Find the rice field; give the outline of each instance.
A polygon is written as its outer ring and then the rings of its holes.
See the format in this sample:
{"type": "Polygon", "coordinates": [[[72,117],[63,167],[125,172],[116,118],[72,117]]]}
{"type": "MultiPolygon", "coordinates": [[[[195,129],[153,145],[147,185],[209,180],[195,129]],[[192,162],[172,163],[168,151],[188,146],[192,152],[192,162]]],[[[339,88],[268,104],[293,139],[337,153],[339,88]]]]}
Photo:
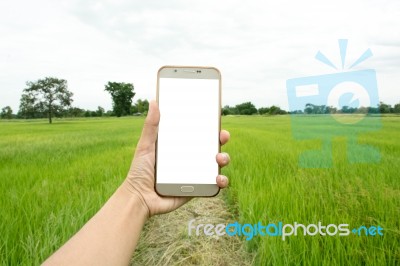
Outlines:
{"type": "MultiPolygon", "coordinates": [[[[224,128],[231,131],[231,143],[224,148],[231,156],[232,162],[223,172],[230,177],[231,186],[228,192],[228,201],[237,213],[239,222],[253,224],[260,221],[264,224],[281,222],[289,224],[299,223],[304,224],[349,224],[351,228],[361,226],[381,226],[384,230],[384,236],[359,236],[351,233],[347,236],[308,236],[300,235],[288,237],[284,242],[280,237],[257,236],[248,242],[249,250],[257,252],[257,263],[265,265],[303,264],[311,265],[397,265],[400,261],[400,117],[383,117],[381,128],[376,131],[360,134],[359,143],[375,146],[380,151],[381,161],[374,163],[350,163],[347,154],[348,143],[345,137],[333,137],[332,142],[332,168],[305,168],[298,166],[301,152],[311,149],[321,148],[321,140],[313,139],[293,140],[289,115],[274,117],[228,117],[224,119],[224,128]]],[[[323,120],[319,123],[312,123],[316,128],[322,124],[323,120]]],[[[328,129],[322,134],[330,134],[328,129]]],[[[313,117],[309,119],[320,119],[313,117]]]]}
{"type": "Polygon", "coordinates": [[[67,240],[104,204],[126,176],[133,154],[135,145],[140,135],[143,118],[99,119],[57,121],[52,125],[47,124],[47,120],[23,122],[1,122],[0,127],[0,194],[1,216],[0,233],[1,237],[0,248],[0,261],[2,265],[38,265],[67,240]]]}
{"type": "MultiPolygon", "coordinates": [[[[294,140],[292,135],[290,116],[223,117],[222,127],[230,131],[232,140],[222,149],[231,155],[231,164],[222,170],[230,179],[230,188],[223,193],[233,217],[242,223],[268,223],[337,224],[347,223],[352,227],[378,225],[383,228],[384,236],[360,236],[352,234],[348,236],[289,236],[284,242],[280,237],[256,236],[248,242],[242,237],[248,251],[256,254],[255,265],[277,264],[346,265],[360,264],[395,265],[400,263],[400,117],[382,117],[381,128],[375,132],[360,133],[360,142],[372,145],[379,150],[381,158],[379,162],[350,164],[346,151],[348,144],[346,137],[332,137],[332,166],[328,168],[303,168],[299,166],[299,156],[303,150],[322,147],[319,139],[294,140]]],[[[38,265],[75,233],[100,207],[125,178],[143,123],[143,117],[57,120],[51,126],[45,120],[0,122],[0,264],[5,265],[38,265]]]]}

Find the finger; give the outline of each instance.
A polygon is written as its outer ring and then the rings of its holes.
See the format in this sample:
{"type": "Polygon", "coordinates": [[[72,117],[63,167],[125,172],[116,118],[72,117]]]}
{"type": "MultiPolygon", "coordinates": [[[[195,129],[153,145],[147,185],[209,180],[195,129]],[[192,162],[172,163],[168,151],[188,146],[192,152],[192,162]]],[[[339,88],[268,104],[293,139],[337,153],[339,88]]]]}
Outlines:
{"type": "Polygon", "coordinates": [[[219,166],[223,167],[224,166],[228,165],[230,161],[230,157],[229,154],[222,152],[224,153],[218,153],[216,156],[216,160],[219,166]]]}
{"type": "Polygon", "coordinates": [[[158,128],[160,118],[160,114],[157,102],[156,103],[153,99],[149,104],[149,110],[143,126],[141,137],[138,144],[137,149],[140,150],[147,150],[151,148],[152,149],[155,143],[157,138],[158,128]]]}
{"type": "Polygon", "coordinates": [[[230,138],[230,134],[229,132],[225,130],[221,130],[220,135],[220,141],[221,145],[222,145],[226,144],[229,140],[230,138]]]}
{"type": "Polygon", "coordinates": [[[226,176],[222,175],[218,175],[217,178],[217,185],[221,188],[225,188],[227,187],[229,183],[229,179],[226,176]]]}

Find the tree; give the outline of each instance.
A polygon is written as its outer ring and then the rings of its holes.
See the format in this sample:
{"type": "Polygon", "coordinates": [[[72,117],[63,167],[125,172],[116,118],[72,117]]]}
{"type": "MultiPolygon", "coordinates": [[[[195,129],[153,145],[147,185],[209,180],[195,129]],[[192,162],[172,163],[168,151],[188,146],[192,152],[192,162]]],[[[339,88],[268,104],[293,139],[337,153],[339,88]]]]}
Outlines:
{"type": "Polygon", "coordinates": [[[370,114],[379,114],[379,108],[377,107],[367,107],[369,115],[370,114]]]}
{"type": "Polygon", "coordinates": [[[343,107],[342,105],[341,112],[344,113],[350,113],[350,108],[352,108],[346,105],[344,105],[343,107]]]}
{"type": "Polygon", "coordinates": [[[111,95],[113,103],[113,110],[115,114],[119,117],[121,116],[128,115],[132,112],[131,111],[132,100],[135,95],[134,88],[133,84],[129,83],[108,82],[105,86],[105,91],[109,92],[111,95]]]}
{"type": "Polygon", "coordinates": [[[222,115],[234,115],[239,114],[239,112],[236,107],[231,107],[228,105],[227,105],[223,107],[222,110],[222,115]]]}
{"type": "Polygon", "coordinates": [[[266,107],[262,107],[258,109],[258,113],[261,115],[269,113],[270,108],[266,107]]]}
{"type": "Polygon", "coordinates": [[[336,114],[338,110],[337,109],[336,107],[331,106],[327,106],[326,109],[326,114],[336,114]]]}
{"type": "Polygon", "coordinates": [[[393,110],[394,113],[400,113],[400,103],[396,104],[395,103],[393,110]]]}
{"type": "Polygon", "coordinates": [[[77,107],[71,107],[68,111],[68,116],[77,117],[83,117],[85,113],[85,110],[77,107]]]}
{"type": "Polygon", "coordinates": [[[304,113],[309,114],[315,113],[314,112],[314,105],[310,103],[307,103],[305,106],[304,113]]]}
{"type": "Polygon", "coordinates": [[[286,113],[293,114],[303,114],[304,113],[303,110],[295,110],[293,111],[288,112],[286,113]]]}
{"type": "Polygon", "coordinates": [[[149,104],[148,100],[146,100],[138,99],[135,104],[131,106],[131,114],[147,114],[149,108],[149,104]]]}
{"type": "Polygon", "coordinates": [[[130,110],[131,114],[137,114],[138,113],[138,109],[136,105],[137,104],[133,105],[132,105],[130,110]]]}
{"type": "Polygon", "coordinates": [[[385,102],[380,102],[378,106],[379,110],[379,111],[381,114],[386,113],[390,113],[391,106],[387,104],[383,103],[385,102]]]}
{"type": "Polygon", "coordinates": [[[102,117],[104,115],[105,111],[105,109],[100,106],[98,106],[98,108],[96,112],[96,115],[100,117],[102,117]]]}
{"type": "Polygon", "coordinates": [[[143,113],[147,113],[149,108],[149,104],[148,100],[144,100],[138,99],[136,103],[135,102],[135,106],[136,112],[143,113]]]}
{"type": "Polygon", "coordinates": [[[71,106],[73,93],[68,90],[67,81],[65,80],[52,77],[46,77],[46,78],[37,80],[36,82],[26,82],[27,87],[23,91],[20,102],[20,115],[26,118],[43,117],[47,116],[51,125],[52,121],[52,117],[64,111],[64,109],[71,106]]]}
{"type": "Polygon", "coordinates": [[[114,116],[115,116],[114,112],[111,110],[109,110],[105,112],[104,115],[105,116],[109,116],[107,117],[114,116]]]}
{"type": "Polygon", "coordinates": [[[309,114],[323,114],[336,113],[337,111],[337,109],[331,106],[330,107],[325,105],[316,105],[309,103],[308,102],[305,106],[304,113],[309,114]]]}
{"type": "Polygon", "coordinates": [[[2,108],[2,110],[0,114],[0,117],[3,119],[12,119],[13,117],[13,112],[11,107],[9,106],[5,106],[7,107],[2,108]]]}
{"type": "Polygon", "coordinates": [[[35,100],[32,94],[30,93],[25,93],[21,95],[20,104],[18,113],[18,117],[24,118],[26,119],[31,118],[35,118],[39,113],[37,109],[38,109],[38,106],[35,106],[35,100]]]}
{"type": "Polygon", "coordinates": [[[256,114],[257,112],[257,110],[255,106],[250,102],[246,102],[241,104],[236,105],[236,109],[238,110],[239,114],[244,115],[249,115],[256,114]]]}
{"type": "Polygon", "coordinates": [[[271,115],[275,115],[280,114],[282,110],[281,111],[280,107],[273,105],[269,108],[269,114],[271,115]]]}
{"type": "Polygon", "coordinates": [[[353,113],[362,114],[367,114],[368,112],[368,108],[363,106],[356,108],[355,112],[353,113]]]}

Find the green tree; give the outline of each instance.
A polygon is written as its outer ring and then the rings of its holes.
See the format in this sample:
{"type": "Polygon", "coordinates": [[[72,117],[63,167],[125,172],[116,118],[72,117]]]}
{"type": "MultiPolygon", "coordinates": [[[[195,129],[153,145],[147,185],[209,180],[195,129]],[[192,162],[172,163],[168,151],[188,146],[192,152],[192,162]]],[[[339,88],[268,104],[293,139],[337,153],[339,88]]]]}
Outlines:
{"type": "Polygon", "coordinates": [[[149,108],[149,104],[148,100],[145,99],[145,100],[138,99],[135,105],[137,112],[142,113],[147,113],[149,108]]]}
{"type": "Polygon", "coordinates": [[[275,115],[280,114],[282,110],[281,111],[280,107],[273,105],[269,108],[269,114],[271,115],[275,115]]]}
{"type": "Polygon", "coordinates": [[[400,103],[396,104],[395,103],[393,110],[394,113],[400,113],[400,103]]]}
{"type": "Polygon", "coordinates": [[[280,108],[274,105],[272,105],[269,109],[269,114],[274,115],[278,114],[280,109],[280,108]]]}
{"type": "Polygon", "coordinates": [[[262,107],[258,109],[258,113],[261,115],[269,113],[270,108],[266,107],[262,107]]]}
{"type": "Polygon", "coordinates": [[[356,108],[355,113],[361,114],[365,114],[368,113],[368,108],[363,106],[356,108]]]}
{"type": "Polygon", "coordinates": [[[314,105],[310,103],[307,103],[305,106],[304,113],[309,114],[315,113],[314,112],[314,105]]]}
{"type": "Polygon", "coordinates": [[[37,80],[36,82],[26,82],[27,88],[24,89],[21,97],[20,106],[20,115],[28,118],[44,116],[47,116],[51,125],[52,121],[52,117],[64,111],[64,109],[71,106],[73,93],[68,90],[67,81],[65,80],[52,77],[46,77],[46,78],[37,80]]]}
{"type": "Polygon", "coordinates": [[[133,98],[135,95],[134,88],[133,84],[129,83],[109,82],[105,85],[105,91],[109,92],[112,98],[113,104],[113,110],[115,114],[119,117],[121,116],[128,115],[131,113],[131,107],[133,98]]]}
{"type": "MultiPolygon", "coordinates": [[[[336,114],[338,110],[337,109],[336,107],[331,106],[327,106],[326,109],[326,114],[336,114]]],[[[367,110],[365,107],[365,112],[367,112],[367,110]]]]}
{"type": "Polygon", "coordinates": [[[381,114],[386,113],[390,113],[391,106],[387,104],[383,103],[385,102],[380,102],[378,106],[379,110],[379,111],[381,114]]]}
{"type": "Polygon", "coordinates": [[[102,117],[104,115],[105,111],[105,109],[100,106],[99,105],[96,112],[97,116],[102,117]]]}
{"type": "Polygon", "coordinates": [[[246,102],[241,104],[236,105],[236,109],[238,110],[239,114],[244,115],[249,115],[256,114],[257,112],[257,110],[255,106],[250,102],[246,102]]]}
{"type": "Polygon", "coordinates": [[[77,117],[83,117],[85,113],[85,110],[77,107],[71,107],[68,111],[68,116],[77,117]]]}
{"type": "Polygon", "coordinates": [[[309,114],[323,114],[336,113],[338,109],[331,106],[321,105],[317,105],[309,103],[308,102],[305,106],[304,113],[309,114]]]}
{"type": "Polygon", "coordinates": [[[21,96],[19,109],[18,113],[18,117],[27,119],[31,118],[35,118],[39,115],[37,114],[44,115],[38,112],[38,106],[35,106],[35,100],[33,95],[31,94],[33,93],[23,93],[21,96]]]}
{"type": "Polygon", "coordinates": [[[286,113],[293,114],[304,114],[303,110],[296,110],[292,111],[286,113]]]}
{"type": "Polygon", "coordinates": [[[370,114],[379,114],[379,108],[377,107],[367,107],[369,115],[370,114]]]}
{"type": "Polygon", "coordinates": [[[236,107],[231,107],[228,105],[227,105],[223,107],[222,110],[222,115],[234,115],[239,114],[239,112],[236,107]]]}
{"type": "Polygon", "coordinates": [[[321,105],[316,105],[309,103],[308,102],[305,106],[304,113],[309,114],[323,114],[336,113],[337,111],[337,109],[331,106],[321,105]]]}
{"type": "Polygon", "coordinates": [[[137,114],[138,113],[138,109],[136,105],[137,104],[135,104],[131,106],[131,114],[137,114]]]}
{"type": "Polygon", "coordinates": [[[11,107],[9,106],[5,106],[7,107],[2,108],[0,115],[1,118],[4,119],[12,119],[13,117],[13,112],[11,107]]]}
{"type": "Polygon", "coordinates": [[[107,117],[114,116],[115,116],[114,112],[111,110],[107,110],[104,114],[104,116],[109,116],[107,117]]]}

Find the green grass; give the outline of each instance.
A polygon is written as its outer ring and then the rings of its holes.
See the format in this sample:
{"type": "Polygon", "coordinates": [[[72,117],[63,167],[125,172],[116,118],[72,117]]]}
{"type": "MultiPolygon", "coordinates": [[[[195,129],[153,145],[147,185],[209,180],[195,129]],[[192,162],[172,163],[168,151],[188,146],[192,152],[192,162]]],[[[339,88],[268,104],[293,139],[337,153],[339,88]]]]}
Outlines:
{"type": "MultiPolygon", "coordinates": [[[[364,225],[379,225],[384,228],[384,236],[317,236],[292,236],[283,241],[278,237],[267,236],[263,237],[257,236],[248,242],[249,249],[257,252],[257,262],[264,265],[269,264],[354,265],[362,264],[373,265],[394,265],[400,263],[400,138],[400,117],[387,117],[382,119],[382,130],[361,134],[360,143],[373,145],[378,148],[382,157],[380,163],[368,163],[350,164],[347,159],[346,151],[347,145],[345,137],[334,138],[332,146],[333,156],[333,164],[331,168],[321,169],[303,168],[299,167],[299,156],[301,152],[311,148],[321,147],[321,140],[307,140],[297,141],[292,138],[290,116],[278,116],[276,117],[228,117],[223,120],[224,127],[231,132],[231,142],[223,149],[231,155],[232,163],[222,172],[230,177],[231,185],[228,195],[228,201],[235,207],[240,223],[256,223],[260,221],[264,224],[281,222],[292,224],[296,222],[304,224],[337,224],[346,223],[354,227],[364,225]]],[[[313,123],[316,128],[321,123],[313,123]]]]}
{"type": "Polygon", "coordinates": [[[31,122],[0,122],[0,129],[0,233],[0,264],[5,265],[38,265],[76,232],[102,205],[124,179],[129,168],[135,146],[140,134],[144,118],[122,119],[102,119],[57,121],[52,125],[47,124],[46,120],[31,122]]]}
{"type": "MultiPolygon", "coordinates": [[[[361,135],[361,142],[378,148],[382,157],[379,163],[349,164],[346,153],[347,143],[344,137],[333,138],[333,166],[326,169],[308,169],[299,167],[298,160],[300,153],[307,149],[321,147],[319,140],[293,140],[289,116],[269,117],[224,117],[222,127],[231,131],[231,142],[222,149],[230,153],[232,161],[223,171],[230,179],[231,185],[227,192],[227,200],[238,220],[243,223],[252,223],[260,221],[266,224],[272,222],[297,223],[347,223],[351,226],[370,225],[381,225],[384,229],[384,236],[325,236],[292,236],[283,241],[279,237],[257,236],[247,243],[249,250],[257,252],[257,264],[304,264],[309,265],[340,264],[355,265],[360,264],[393,265],[400,263],[400,138],[400,117],[383,117],[381,130],[361,135]]],[[[5,265],[37,265],[68,239],[97,211],[125,178],[143,123],[143,117],[125,118],[58,120],[52,125],[47,124],[47,120],[0,122],[0,264],[5,265]]]]}

